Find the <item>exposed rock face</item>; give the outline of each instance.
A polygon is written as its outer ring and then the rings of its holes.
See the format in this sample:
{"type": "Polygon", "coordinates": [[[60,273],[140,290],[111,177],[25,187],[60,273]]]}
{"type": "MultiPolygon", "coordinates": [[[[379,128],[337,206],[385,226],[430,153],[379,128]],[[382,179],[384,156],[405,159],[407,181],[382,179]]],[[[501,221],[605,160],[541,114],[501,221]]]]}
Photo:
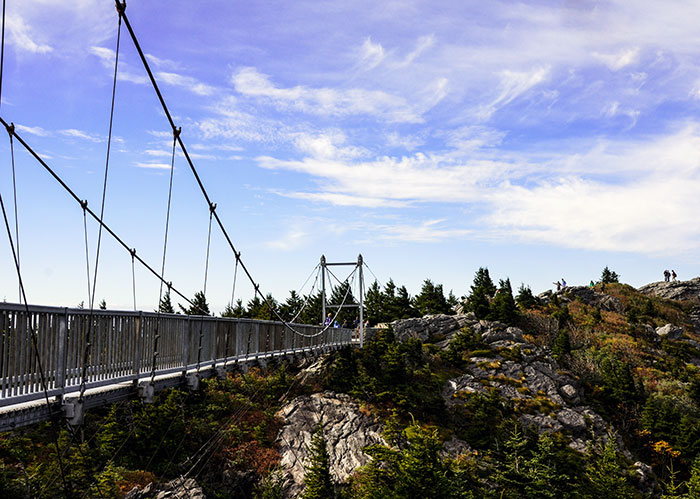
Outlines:
{"type": "Polygon", "coordinates": [[[557,295],[561,301],[565,303],[577,299],[589,306],[595,306],[607,311],[616,312],[620,313],[623,309],[622,304],[618,298],[602,293],[598,292],[591,288],[586,286],[569,286],[557,292],[547,291],[538,295],[538,299],[543,303],[548,303],[554,295],[557,295]]]}
{"type": "Polygon", "coordinates": [[[638,291],[644,294],[666,299],[700,302],[700,276],[687,281],[678,281],[666,282],[662,281],[648,284],[639,288],[638,291]]]}
{"type": "Polygon", "coordinates": [[[155,483],[151,483],[141,490],[135,487],[125,495],[125,499],[205,499],[202,488],[198,486],[194,479],[184,479],[180,478],[171,481],[163,485],[159,485],[155,483]]]}
{"type": "Polygon", "coordinates": [[[518,360],[510,360],[500,355],[489,358],[473,358],[464,375],[447,381],[443,391],[443,397],[447,406],[453,408],[463,402],[470,393],[488,393],[489,388],[497,388],[502,398],[510,400],[520,413],[519,420],[526,426],[534,426],[539,433],[562,431],[572,436],[570,446],[583,453],[591,439],[607,439],[607,428],[602,417],[590,408],[582,404],[583,393],[578,382],[568,373],[559,371],[547,350],[525,342],[519,329],[482,321],[476,329],[482,329],[482,339],[490,344],[491,348],[504,353],[506,349],[510,351],[508,357],[512,359],[515,346],[519,352],[518,360]]]}
{"type": "Polygon", "coordinates": [[[410,338],[414,338],[423,341],[428,340],[431,336],[448,335],[471,323],[476,322],[476,317],[471,313],[464,315],[446,315],[442,314],[432,315],[427,315],[422,318],[415,318],[398,320],[391,323],[395,336],[398,341],[405,341],[410,338]]]}
{"type": "Polygon", "coordinates": [[[308,396],[297,397],[279,411],[278,416],[282,418],[285,424],[278,434],[276,442],[281,456],[280,465],[286,474],[285,495],[292,498],[303,489],[305,465],[308,459],[312,436],[321,423],[330,457],[330,469],[333,479],[337,482],[343,482],[359,467],[367,463],[370,458],[361,451],[366,446],[374,444],[387,444],[381,436],[381,425],[372,418],[360,412],[360,407],[347,395],[328,391],[308,396]]]}
{"type": "Polygon", "coordinates": [[[678,339],[683,336],[684,332],[683,328],[676,326],[672,324],[667,324],[663,326],[656,328],[655,333],[660,337],[665,337],[669,339],[678,339]]]}

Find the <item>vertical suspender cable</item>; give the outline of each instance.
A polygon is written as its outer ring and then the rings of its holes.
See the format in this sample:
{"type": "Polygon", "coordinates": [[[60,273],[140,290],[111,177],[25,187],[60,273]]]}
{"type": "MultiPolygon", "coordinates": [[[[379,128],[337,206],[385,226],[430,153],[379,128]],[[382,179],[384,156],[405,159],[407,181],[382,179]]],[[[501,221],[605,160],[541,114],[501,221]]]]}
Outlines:
{"type": "MultiPolygon", "coordinates": [[[[168,198],[166,212],[166,217],[164,235],[163,254],[162,259],[161,274],[164,278],[169,227],[170,212],[171,206],[175,156],[176,146],[176,141],[177,137],[181,131],[181,127],[173,131],[173,142],[171,158],[171,163],[169,183],[168,198]]],[[[160,322],[161,304],[163,296],[163,280],[160,281],[158,304],[153,344],[153,351],[151,377],[151,383],[153,383],[155,378],[157,367],[158,343],[160,336],[159,332],[160,322]]],[[[169,297],[170,291],[170,285],[167,291],[169,297]]]]}
{"type": "Polygon", "coordinates": [[[137,310],[136,295],[135,271],[135,250],[134,250],[131,255],[132,278],[133,305],[134,309],[135,312],[137,310]]]}
{"type": "Polygon", "coordinates": [[[86,211],[87,207],[87,200],[80,203],[83,209],[84,221],[84,228],[85,250],[86,263],[87,281],[87,297],[89,303],[91,294],[91,283],[89,257],[88,233],[87,224],[87,215],[86,211]]]}
{"type": "MultiPolygon", "coordinates": [[[[79,401],[83,402],[86,386],[88,365],[90,360],[91,336],[93,325],[94,302],[97,284],[97,280],[103,223],[110,154],[116,91],[118,65],[120,44],[120,39],[122,20],[122,16],[119,14],[118,29],[115,56],[115,62],[109,124],[108,139],[103,188],[101,208],[99,220],[99,227],[94,272],[94,277],[92,283],[92,293],[89,300],[90,313],[83,356],[79,401]]],[[[121,4],[117,3],[117,9],[120,10],[121,4]]],[[[135,252],[132,251],[132,259],[135,252]]]]}
{"type": "MultiPolygon", "coordinates": [[[[18,265],[21,264],[20,242],[18,224],[18,204],[17,199],[16,174],[14,148],[14,143],[12,133],[10,133],[10,140],[11,158],[12,172],[13,194],[14,213],[15,221],[15,243],[17,255],[18,265]]],[[[13,129],[15,124],[10,124],[13,129]]],[[[20,302],[21,300],[21,289],[20,291],[20,302]]]]}
{"type": "Polygon", "coordinates": [[[208,276],[208,272],[210,249],[211,234],[212,222],[213,214],[217,204],[212,204],[210,207],[210,214],[208,228],[207,246],[206,250],[205,265],[205,269],[203,290],[203,294],[206,299],[206,292],[208,276]]]}
{"type": "Polygon", "coordinates": [[[7,1],[3,0],[2,11],[2,26],[0,46],[0,107],[2,103],[2,86],[3,76],[4,60],[5,22],[5,12],[6,2],[7,1]]]}
{"type": "Polygon", "coordinates": [[[234,304],[235,294],[237,275],[239,258],[240,254],[235,258],[235,265],[233,279],[232,291],[231,300],[231,308],[233,309],[235,305],[234,304]]]}

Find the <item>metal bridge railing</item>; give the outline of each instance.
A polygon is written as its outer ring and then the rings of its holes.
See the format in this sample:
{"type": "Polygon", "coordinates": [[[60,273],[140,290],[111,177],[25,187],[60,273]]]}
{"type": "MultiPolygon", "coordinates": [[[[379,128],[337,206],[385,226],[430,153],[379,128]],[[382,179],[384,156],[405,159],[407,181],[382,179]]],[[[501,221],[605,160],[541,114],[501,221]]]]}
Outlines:
{"type": "MultiPolygon", "coordinates": [[[[315,337],[300,336],[280,322],[122,311],[94,310],[92,314],[92,326],[90,352],[85,389],[89,389],[131,381],[147,381],[153,373],[155,357],[155,376],[175,373],[224,367],[232,364],[351,344],[354,333],[349,329],[327,329],[315,337]],[[158,351],[154,356],[156,333],[158,351]]],[[[48,397],[59,397],[79,392],[82,379],[83,356],[91,314],[89,310],[29,305],[29,314],[23,305],[0,303],[0,407],[45,399],[39,369],[39,358],[43,368],[48,397]],[[31,337],[32,328],[36,335],[38,348],[34,350],[31,337]]],[[[309,336],[321,331],[323,327],[294,324],[294,329],[309,336]]]]}

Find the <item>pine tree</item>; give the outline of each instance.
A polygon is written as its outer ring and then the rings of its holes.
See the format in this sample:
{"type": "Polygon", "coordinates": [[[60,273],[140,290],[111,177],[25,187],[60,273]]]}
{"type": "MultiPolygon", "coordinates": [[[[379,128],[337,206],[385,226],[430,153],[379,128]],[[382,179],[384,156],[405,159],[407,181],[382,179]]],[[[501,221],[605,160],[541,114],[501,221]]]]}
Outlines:
{"type": "Polygon", "coordinates": [[[420,294],[415,297],[413,305],[420,316],[431,314],[447,314],[451,311],[444,295],[442,284],[436,285],[429,279],[426,279],[422,286],[420,294]]]}
{"type": "Polygon", "coordinates": [[[398,288],[394,304],[394,308],[396,316],[395,319],[403,319],[415,317],[416,313],[412,305],[410,296],[406,287],[402,285],[402,286],[398,288]]]}
{"type": "Polygon", "coordinates": [[[595,497],[602,499],[621,499],[634,497],[632,486],[628,482],[623,468],[619,463],[616,449],[615,438],[610,434],[608,440],[602,449],[591,449],[589,453],[589,463],[586,467],[586,474],[595,492],[595,497]]]}
{"type": "Polygon", "coordinates": [[[514,324],[518,317],[518,310],[515,301],[513,297],[511,285],[509,279],[499,281],[499,288],[491,304],[489,318],[503,322],[507,324],[514,324]]]}
{"type": "Polygon", "coordinates": [[[198,290],[195,294],[189,307],[185,308],[183,305],[179,304],[178,305],[184,314],[189,315],[210,315],[210,310],[207,302],[203,292],[198,290]]]}
{"type": "Polygon", "coordinates": [[[524,309],[528,309],[533,307],[537,304],[537,300],[534,296],[529,286],[525,286],[522,282],[515,299],[517,304],[524,309]]]}
{"type": "Polygon", "coordinates": [[[175,312],[172,303],[170,294],[170,290],[168,289],[163,297],[161,298],[158,311],[161,313],[167,313],[174,314],[175,312]]]}
{"type": "Polygon", "coordinates": [[[382,307],[383,295],[379,283],[375,280],[368,289],[364,300],[364,304],[367,318],[371,324],[376,324],[382,321],[383,317],[382,312],[382,307]]]}
{"type": "Polygon", "coordinates": [[[238,299],[233,307],[231,303],[227,304],[227,305],[221,315],[222,317],[233,318],[237,318],[246,317],[246,311],[242,304],[242,300],[238,299]]]}
{"type": "Polygon", "coordinates": [[[490,313],[491,304],[490,302],[496,291],[496,287],[490,277],[488,268],[480,267],[476,273],[471,289],[471,293],[467,300],[468,309],[473,312],[480,319],[484,319],[488,317],[490,313]]]}
{"type": "Polygon", "coordinates": [[[619,282],[619,276],[616,272],[612,271],[606,266],[603,270],[601,276],[600,282],[604,284],[615,283],[619,282]]]}
{"type": "Polygon", "coordinates": [[[280,304],[279,309],[279,313],[285,320],[290,321],[293,319],[297,322],[299,322],[300,311],[304,305],[304,300],[297,294],[295,290],[291,290],[289,296],[284,303],[280,304]]]}
{"type": "Polygon", "coordinates": [[[322,426],[319,426],[312,438],[310,453],[305,470],[304,480],[305,488],[301,498],[304,499],[326,499],[335,497],[333,484],[330,473],[330,460],[323,432],[322,426]]]}

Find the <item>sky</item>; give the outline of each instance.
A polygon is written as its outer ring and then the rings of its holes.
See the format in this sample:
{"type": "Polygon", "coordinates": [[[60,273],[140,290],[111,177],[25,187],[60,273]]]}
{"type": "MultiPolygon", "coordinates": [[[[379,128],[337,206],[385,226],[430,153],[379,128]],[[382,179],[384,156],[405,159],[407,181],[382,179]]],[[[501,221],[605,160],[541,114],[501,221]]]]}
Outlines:
{"type": "MultiPolygon", "coordinates": [[[[416,295],[427,277],[458,296],[467,294],[476,269],[485,265],[495,280],[510,278],[515,289],[523,282],[538,294],[563,277],[570,284],[586,284],[608,266],[634,287],[661,279],[664,268],[674,269],[682,280],[699,276],[700,216],[700,3],[689,1],[478,1],[294,2],[129,0],[126,11],[196,167],[237,250],[262,291],[284,301],[292,289],[309,292],[301,287],[324,254],[329,262],[366,260],[365,280],[394,281],[416,295]]],[[[95,211],[100,208],[119,17],[111,0],[8,1],[1,115],[95,211]]],[[[158,270],[162,259],[172,141],[171,130],[126,29],[122,27],[113,131],[104,219],[140,256],[158,270]]],[[[15,144],[18,225],[22,274],[29,303],[68,306],[88,301],[83,211],[19,144],[15,144]]],[[[204,286],[209,210],[180,152],[175,157],[171,218],[165,277],[189,297],[204,286]]],[[[99,259],[96,297],[116,309],[133,309],[131,257],[104,234],[99,259]]],[[[234,256],[217,227],[212,229],[206,296],[215,313],[232,300],[234,256]]],[[[0,298],[17,303],[19,288],[5,229],[0,244],[0,298]]],[[[0,188],[14,234],[14,205],[9,139],[0,139],[0,188]]],[[[158,301],[159,282],[138,266],[135,270],[137,309],[152,310],[158,301]]],[[[90,272],[94,272],[97,224],[87,221],[90,272]]],[[[252,288],[239,273],[234,298],[251,299],[252,288]]],[[[352,268],[334,269],[341,281],[352,268]]]]}

